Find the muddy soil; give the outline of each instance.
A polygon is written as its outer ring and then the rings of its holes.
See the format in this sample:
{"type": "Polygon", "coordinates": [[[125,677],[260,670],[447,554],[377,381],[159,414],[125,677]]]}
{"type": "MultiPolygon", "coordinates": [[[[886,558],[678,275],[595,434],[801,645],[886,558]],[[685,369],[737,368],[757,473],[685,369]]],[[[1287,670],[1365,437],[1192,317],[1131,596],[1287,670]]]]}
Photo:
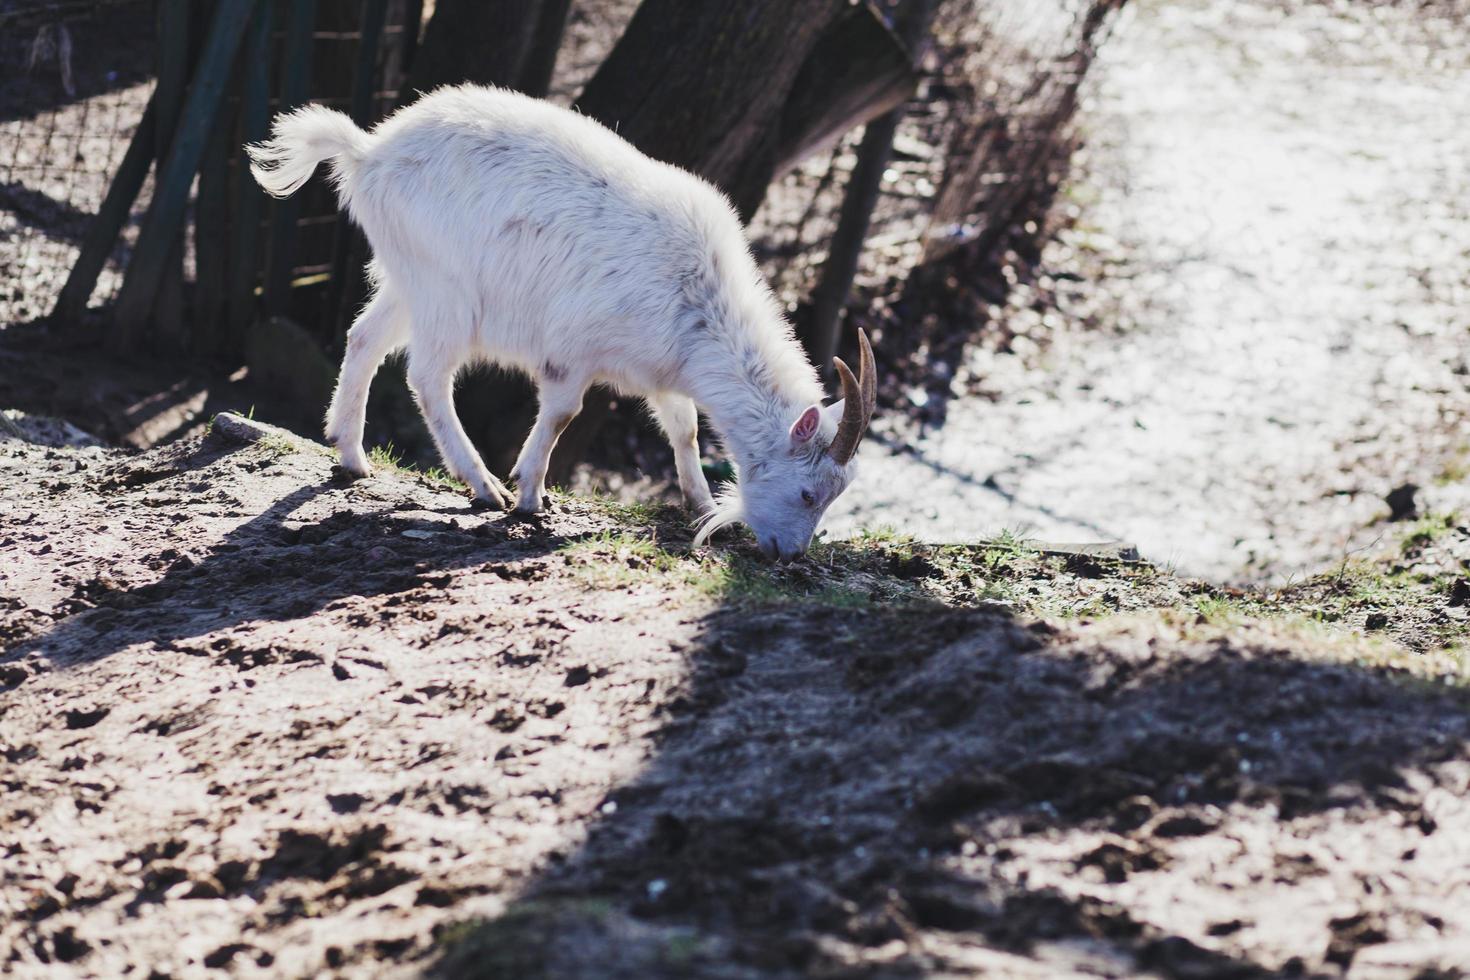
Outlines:
{"type": "Polygon", "coordinates": [[[839,530],[885,522],[932,540],[969,540],[1006,528],[1055,540],[1117,539],[1137,544],[1147,558],[1220,579],[1280,580],[1317,570],[1381,538],[1386,494],[1412,483],[1443,510],[1467,503],[1467,284],[1470,278],[1470,170],[1456,163],[1469,155],[1470,55],[1465,4],[1320,3],[1315,0],[1131,0],[1093,63],[1079,120],[1087,144],[1056,207],[1063,232],[1045,248],[1041,265],[990,312],[1009,350],[979,351],[957,374],[942,425],[918,429],[890,412],[889,457],[875,455],[831,518],[839,530]]]}
{"type": "Polygon", "coordinates": [[[1135,597],[1181,594],[1178,581],[1108,561],[1069,560],[1067,576],[1026,572],[1033,586],[1112,596],[1117,615],[1048,620],[991,598],[982,563],[957,588],[928,557],[897,542],[840,543],[785,571],[768,571],[737,541],[711,556],[690,555],[680,515],[562,497],[542,521],[472,510],[457,490],[401,470],[346,483],[323,448],[223,415],[207,435],[143,453],[0,440],[0,856],[0,963],[14,976],[878,976],[1450,976],[1470,961],[1470,722],[1462,673],[1420,670],[1430,657],[1335,629],[1300,629],[1269,621],[1223,628],[1136,609],[1135,597]]]}

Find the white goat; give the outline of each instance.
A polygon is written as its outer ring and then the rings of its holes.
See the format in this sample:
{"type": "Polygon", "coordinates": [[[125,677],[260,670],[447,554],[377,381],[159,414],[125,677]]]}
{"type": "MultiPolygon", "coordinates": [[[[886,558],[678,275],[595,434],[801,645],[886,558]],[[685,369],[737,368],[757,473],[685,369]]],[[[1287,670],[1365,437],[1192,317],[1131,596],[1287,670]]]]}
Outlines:
{"type": "Polygon", "coordinates": [[[650,159],[598,123],[575,112],[507,91],[469,85],[436,90],[365,133],[342,113],[313,105],[276,117],[270,140],[248,148],[255,179],[277,198],[296,191],[326,159],[342,203],[371,243],[374,294],[352,327],[325,429],[346,470],[364,476],[370,468],[362,444],[366,400],[372,376],[389,352],[407,346],[407,376],[448,469],[484,500],[508,508],[510,493],[485,467],[456,418],[451,392],[458,369],[475,359],[520,367],[538,382],[539,415],[514,467],[518,511],[533,513],[542,509],[549,456],[560,434],[577,414],[588,386],[600,382],[645,399],[673,445],[681,490],[689,504],[705,515],[697,541],[735,520],[747,522],[766,556],[785,559],[804,554],[823,512],[851,481],[851,460],[874,408],[875,373],[866,336],[860,336],[860,381],[838,360],[845,399],[823,409],[821,387],[749,252],[740,222],[725,197],[710,184],[675,167],[650,159]],[[699,464],[696,405],[704,410],[737,464],[738,487],[714,501],[699,464]]]}

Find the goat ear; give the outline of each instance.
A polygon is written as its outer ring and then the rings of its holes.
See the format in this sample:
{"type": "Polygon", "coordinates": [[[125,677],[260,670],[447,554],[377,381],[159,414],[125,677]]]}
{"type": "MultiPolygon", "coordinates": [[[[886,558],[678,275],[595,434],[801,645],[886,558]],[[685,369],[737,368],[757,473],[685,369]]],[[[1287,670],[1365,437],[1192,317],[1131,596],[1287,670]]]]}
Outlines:
{"type": "Polygon", "coordinates": [[[794,447],[803,445],[809,442],[820,430],[822,418],[822,408],[817,405],[808,406],[792,425],[789,433],[791,442],[794,447]]]}

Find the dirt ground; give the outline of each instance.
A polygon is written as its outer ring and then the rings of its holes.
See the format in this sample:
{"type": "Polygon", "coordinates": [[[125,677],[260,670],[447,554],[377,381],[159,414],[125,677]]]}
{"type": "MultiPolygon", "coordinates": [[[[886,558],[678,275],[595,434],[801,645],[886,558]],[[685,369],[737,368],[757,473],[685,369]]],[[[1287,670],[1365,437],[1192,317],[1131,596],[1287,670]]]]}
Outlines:
{"type": "Polygon", "coordinates": [[[1077,122],[1086,141],[1049,219],[1060,229],[1033,264],[1005,256],[1009,292],[976,312],[989,320],[980,341],[949,375],[932,370],[880,418],[886,446],[830,516],[835,529],[888,523],[926,539],[964,541],[1006,529],[1051,540],[1126,540],[1150,559],[1221,580],[1280,581],[1318,571],[1382,537],[1387,494],[1411,483],[1439,510],[1470,507],[1470,362],[1466,361],[1470,272],[1470,173],[1465,119],[1470,113],[1470,5],[1455,1],[1385,3],[1303,0],[1130,0],[1091,65],[1077,122]]]}
{"type": "MultiPolygon", "coordinates": [[[[681,513],[563,496],[536,522],[471,509],[457,487],[394,468],[348,483],[318,445],[217,411],[249,408],[308,432],[248,383],[114,363],[7,325],[0,361],[0,404],[68,416],[120,448],[58,444],[75,432],[17,417],[0,437],[0,973],[27,976],[862,977],[947,976],[1461,977],[1470,963],[1469,525],[1443,510],[1392,524],[1379,519],[1388,488],[1415,480],[1421,509],[1445,504],[1464,477],[1463,264],[1462,65],[1447,31],[1423,31],[1412,4],[1137,2],[1104,56],[1084,119],[1092,140],[1061,207],[1077,210],[993,321],[1009,346],[958,366],[944,429],[908,431],[890,404],[840,528],[892,523],[951,540],[1027,525],[1066,539],[1126,538],[1157,559],[1185,557],[1224,578],[1332,565],[1282,588],[1227,589],[1103,554],[1040,551],[1016,539],[943,548],[872,532],[819,546],[806,562],[773,570],[737,538],[695,553],[681,513]],[[1240,199],[1262,159],[1276,167],[1265,212],[1240,199]],[[1323,159],[1353,161],[1342,184],[1312,179],[1323,159]],[[1280,250],[1239,248],[1254,235],[1297,248],[1278,269],[1280,250]],[[1246,340],[1220,348],[1222,323],[1246,340]],[[935,511],[912,510],[916,485],[935,511]]],[[[608,25],[573,23],[594,41],[608,25]]]]}
{"type": "MultiPolygon", "coordinates": [[[[1470,959],[1470,714],[1452,632],[1413,652],[1393,637],[1364,638],[1363,620],[1262,613],[1221,619],[1229,595],[1140,565],[1080,554],[1049,559],[1015,545],[951,553],[888,538],[824,545],[804,564],[770,570],[737,541],[694,555],[680,514],[562,497],[543,521],[470,509],[457,489],[400,470],[346,483],[323,448],[227,415],[207,435],[145,452],[0,441],[0,781],[0,962],[12,976],[689,976],[1455,976],[1470,959]]],[[[1470,530],[1450,522],[1413,542],[1414,561],[1448,569],[1426,595],[1447,622],[1463,615],[1470,530]]]]}

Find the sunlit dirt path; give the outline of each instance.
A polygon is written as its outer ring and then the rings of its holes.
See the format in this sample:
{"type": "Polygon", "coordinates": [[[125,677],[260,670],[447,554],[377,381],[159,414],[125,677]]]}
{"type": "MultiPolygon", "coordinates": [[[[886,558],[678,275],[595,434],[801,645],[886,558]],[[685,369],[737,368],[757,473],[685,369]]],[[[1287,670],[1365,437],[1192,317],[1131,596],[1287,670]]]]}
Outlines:
{"type": "Polygon", "coordinates": [[[892,428],[864,447],[865,472],[828,519],[834,533],[884,523],[929,539],[971,538],[1007,529],[1061,541],[1112,539],[1133,542],[1148,558],[1217,579],[1279,578],[1323,566],[1386,535],[1384,495],[1405,483],[1418,484],[1421,505],[1448,508],[1464,496],[1470,303],[1470,52],[1463,23],[1397,7],[1284,0],[1134,0],[1095,64],[1081,123],[1087,140],[1066,199],[1082,206],[1079,224],[1048,248],[1045,263],[1053,274],[1075,272],[1105,294],[1106,323],[1084,332],[1064,308],[1059,340],[1028,371],[1007,355],[976,366],[984,395],[956,399],[943,429],[919,435],[892,428]]]}

